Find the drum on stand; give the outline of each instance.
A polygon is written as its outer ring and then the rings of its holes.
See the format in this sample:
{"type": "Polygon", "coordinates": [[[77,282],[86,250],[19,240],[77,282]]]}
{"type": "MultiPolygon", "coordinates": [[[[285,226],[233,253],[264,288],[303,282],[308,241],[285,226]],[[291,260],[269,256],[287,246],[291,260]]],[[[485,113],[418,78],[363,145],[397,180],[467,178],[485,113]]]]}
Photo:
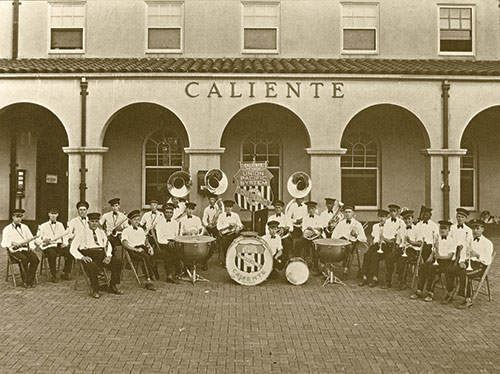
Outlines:
{"type": "Polygon", "coordinates": [[[288,260],[285,267],[285,275],[288,282],[294,285],[301,285],[307,282],[309,277],[310,273],[308,266],[305,260],[300,257],[293,257],[288,260]]]}
{"type": "Polygon", "coordinates": [[[269,245],[266,241],[255,234],[246,233],[246,235],[238,237],[233,241],[228,249],[226,257],[226,268],[230,277],[236,282],[242,285],[251,286],[259,284],[265,281],[273,270],[273,259],[269,245]]]}
{"type": "Polygon", "coordinates": [[[216,239],[211,236],[180,236],[175,238],[176,243],[179,245],[181,257],[186,265],[186,269],[187,277],[183,277],[182,279],[193,283],[194,285],[196,281],[209,281],[196,273],[196,265],[206,259],[209,254],[209,244],[216,239]],[[189,271],[189,266],[191,266],[193,270],[189,271]]]}
{"type": "Polygon", "coordinates": [[[326,273],[324,273],[326,278],[323,287],[327,284],[334,283],[341,284],[345,285],[339,278],[334,275],[333,270],[333,264],[337,262],[343,261],[346,255],[346,247],[351,244],[350,241],[342,239],[321,238],[313,241],[317,252],[318,257],[321,262],[325,264],[326,268],[326,273]]]}

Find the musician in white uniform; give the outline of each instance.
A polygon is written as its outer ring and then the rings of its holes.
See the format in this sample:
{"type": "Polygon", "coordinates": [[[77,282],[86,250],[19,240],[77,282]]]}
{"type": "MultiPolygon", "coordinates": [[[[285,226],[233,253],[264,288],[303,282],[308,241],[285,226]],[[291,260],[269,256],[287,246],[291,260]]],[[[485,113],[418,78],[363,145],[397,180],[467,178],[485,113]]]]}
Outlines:
{"type": "Polygon", "coordinates": [[[446,272],[448,268],[454,260],[457,246],[456,241],[450,234],[451,222],[442,219],[439,223],[439,231],[433,243],[433,250],[430,256],[424,263],[420,265],[418,270],[419,274],[416,293],[410,296],[411,299],[418,299],[423,297],[425,302],[433,302],[434,288],[436,277],[446,272]]]}
{"type": "Polygon", "coordinates": [[[284,263],[285,263],[282,258],[283,252],[282,240],[278,233],[277,233],[280,222],[276,220],[269,220],[267,223],[267,233],[261,238],[266,241],[270,248],[273,259],[273,270],[274,274],[271,272],[270,277],[276,276],[275,269],[279,270],[283,269],[284,263]]]}
{"type": "Polygon", "coordinates": [[[176,284],[180,282],[175,277],[181,274],[182,268],[179,254],[175,239],[179,234],[179,222],[173,219],[174,206],[170,204],[167,204],[163,206],[165,219],[160,221],[156,227],[157,233],[157,237],[160,248],[158,252],[155,252],[155,256],[161,256],[163,258],[166,275],[166,282],[176,284]]]}
{"type": "Polygon", "coordinates": [[[363,227],[359,221],[354,218],[355,205],[344,205],[343,210],[344,219],[339,222],[332,233],[332,238],[349,240],[352,243],[345,248],[345,257],[343,261],[343,273],[342,277],[346,279],[348,270],[350,267],[353,249],[357,242],[366,243],[367,239],[363,227]]]}
{"type": "MultiPolygon", "coordinates": [[[[331,219],[333,218],[334,214],[337,214],[337,222],[344,217],[340,212],[334,212],[334,208],[336,199],[327,197],[325,199],[326,209],[319,215],[323,223],[323,236],[331,239],[334,227],[334,222],[330,223],[331,219]]],[[[341,208],[339,205],[339,211],[341,208]]]]}
{"type": "Polygon", "coordinates": [[[65,280],[69,280],[73,262],[73,257],[69,254],[68,238],[68,234],[63,224],[57,220],[59,213],[57,209],[53,208],[48,212],[49,220],[40,225],[38,231],[37,236],[39,236],[35,243],[40,246],[46,257],[47,257],[51,274],[51,282],[56,283],[57,281],[57,267],[56,265],[57,255],[60,255],[64,257],[64,268],[61,278],[65,280]]]}
{"type": "Polygon", "coordinates": [[[428,259],[432,251],[432,241],[435,235],[437,235],[439,230],[439,226],[431,220],[432,214],[432,208],[422,206],[421,211],[421,220],[417,223],[417,227],[422,238],[421,238],[424,242],[422,252],[422,258],[425,262],[428,259]]]}
{"type": "Polygon", "coordinates": [[[21,264],[24,270],[21,274],[24,286],[27,288],[33,288],[35,285],[35,274],[40,260],[34,251],[36,246],[33,240],[29,241],[33,236],[28,226],[22,223],[25,211],[22,209],[15,209],[12,214],[12,222],[3,229],[2,236],[1,247],[9,249],[9,255],[21,262],[21,264]]]}
{"type": "Polygon", "coordinates": [[[151,210],[143,214],[143,215],[141,219],[140,224],[144,229],[146,231],[147,231],[152,227],[159,221],[165,218],[164,214],[158,209],[159,205],[158,201],[154,199],[150,201],[150,206],[151,210]]]}
{"type": "MultiPolygon", "coordinates": [[[[223,252],[223,258],[225,262],[227,250],[235,238],[238,236],[239,232],[243,229],[243,225],[240,218],[238,214],[232,211],[234,205],[234,201],[230,200],[225,200],[224,203],[225,213],[219,215],[217,224],[217,228],[221,237],[221,244],[223,252]]],[[[222,265],[225,266],[225,263],[222,265]]]]}
{"type": "Polygon", "coordinates": [[[461,250],[466,247],[466,244],[472,240],[473,234],[472,229],[466,225],[466,220],[469,215],[469,211],[463,208],[456,208],[456,217],[457,223],[452,225],[450,231],[450,235],[453,236],[456,241],[457,245],[461,250]]]}
{"type": "Polygon", "coordinates": [[[216,252],[220,253],[220,239],[219,234],[217,228],[217,223],[219,215],[223,213],[222,202],[218,200],[218,196],[210,193],[207,197],[209,205],[205,207],[202,218],[202,224],[208,234],[215,238],[216,240],[210,243],[210,251],[209,255],[205,261],[201,265],[201,270],[207,270],[208,268],[207,263],[209,258],[216,252]],[[217,205],[220,204],[221,206],[217,205]]]}
{"type": "Polygon", "coordinates": [[[81,260],[84,268],[90,280],[92,291],[92,297],[100,299],[98,275],[98,267],[108,267],[111,272],[111,280],[108,288],[108,292],[119,295],[124,293],[116,287],[120,282],[122,266],[122,260],[112,256],[112,248],[109,242],[106,234],[99,226],[100,213],[88,213],[88,225],[84,230],[78,231],[71,244],[70,252],[75,259],[81,260]]]}
{"type": "Polygon", "coordinates": [[[455,281],[457,277],[459,281],[458,295],[464,297],[464,303],[458,306],[459,309],[465,309],[473,306],[472,297],[472,287],[469,278],[480,278],[486,269],[491,263],[494,249],[493,244],[490,240],[483,236],[485,222],[479,219],[475,219],[469,222],[473,232],[473,238],[460,253],[458,264],[449,267],[446,273],[446,287],[447,291],[443,300],[445,304],[452,300],[455,281]],[[467,270],[469,263],[472,270],[467,270]]]}
{"type": "Polygon", "coordinates": [[[116,256],[116,248],[121,246],[121,234],[124,229],[128,226],[128,220],[126,215],[120,211],[120,198],[113,198],[108,202],[111,207],[111,211],[103,214],[100,223],[104,230],[105,230],[113,249],[113,256],[116,256]]]}
{"type": "Polygon", "coordinates": [[[173,218],[175,220],[179,219],[185,212],[185,203],[178,198],[178,197],[173,196],[168,200],[167,204],[169,204],[173,206],[174,207],[173,218]]]}
{"type": "Polygon", "coordinates": [[[306,202],[307,210],[307,215],[302,219],[301,228],[303,235],[296,243],[296,248],[302,258],[306,259],[308,252],[311,252],[313,271],[320,275],[318,257],[313,244],[313,240],[321,237],[322,231],[322,221],[319,215],[316,214],[317,203],[313,201],[306,202]]]}
{"type": "Polygon", "coordinates": [[[122,245],[129,255],[132,260],[144,261],[145,265],[146,279],[145,286],[147,290],[156,291],[156,289],[153,284],[152,278],[155,273],[155,270],[153,264],[153,258],[154,250],[149,244],[145,232],[142,227],[139,226],[140,222],[140,210],[133,210],[127,216],[130,221],[130,225],[124,229],[121,236],[122,240],[122,245]]]}
{"type": "Polygon", "coordinates": [[[89,203],[85,201],[81,201],[76,204],[78,215],[79,216],[75,217],[68,222],[68,239],[73,239],[77,233],[82,233],[88,227],[87,212],[89,208],[89,203]]]}
{"type": "Polygon", "coordinates": [[[380,288],[387,289],[392,287],[392,277],[395,269],[395,265],[399,260],[402,253],[398,245],[397,241],[397,237],[399,233],[403,230],[405,226],[405,222],[400,218],[399,213],[401,209],[399,205],[395,204],[389,204],[388,207],[389,212],[389,216],[385,223],[387,229],[396,232],[395,241],[387,246],[387,250],[385,254],[385,267],[386,271],[385,282],[380,288]]]}
{"type": "Polygon", "coordinates": [[[274,204],[274,214],[270,215],[267,223],[266,234],[270,233],[269,232],[269,222],[273,221],[277,221],[279,223],[278,227],[278,231],[282,231],[280,236],[283,249],[283,253],[281,257],[283,263],[286,263],[291,254],[293,246],[293,241],[291,237],[291,234],[293,230],[293,225],[287,216],[283,213],[284,202],[278,199],[274,204]]]}
{"type": "Polygon", "coordinates": [[[201,235],[203,231],[203,228],[201,220],[199,217],[194,215],[193,212],[196,207],[196,203],[192,202],[187,202],[185,205],[185,209],[186,215],[185,215],[179,219],[180,231],[181,235],[201,235]]]}
{"type": "Polygon", "coordinates": [[[296,240],[302,238],[302,232],[301,228],[302,224],[302,220],[307,214],[307,207],[304,202],[304,198],[296,198],[290,205],[286,213],[290,222],[292,223],[293,227],[292,235],[292,239],[296,240]]]}
{"type": "Polygon", "coordinates": [[[406,210],[401,215],[406,225],[400,230],[397,237],[397,244],[401,253],[399,259],[396,264],[396,271],[399,284],[399,290],[403,290],[406,289],[406,275],[409,263],[416,263],[422,244],[421,236],[417,227],[413,222],[414,216],[414,210],[406,210]],[[404,252],[407,256],[402,256],[404,252]]]}

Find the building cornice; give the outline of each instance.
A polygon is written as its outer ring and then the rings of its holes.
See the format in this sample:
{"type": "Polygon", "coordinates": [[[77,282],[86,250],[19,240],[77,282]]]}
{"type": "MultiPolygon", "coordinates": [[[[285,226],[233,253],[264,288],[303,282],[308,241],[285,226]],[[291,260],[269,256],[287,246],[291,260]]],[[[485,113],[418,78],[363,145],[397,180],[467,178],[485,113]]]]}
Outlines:
{"type": "Polygon", "coordinates": [[[421,152],[422,154],[432,156],[463,156],[467,153],[467,149],[422,149],[421,152]]]}
{"type": "Polygon", "coordinates": [[[101,154],[106,153],[110,150],[109,149],[108,147],[63,147],[63,151],[68,154],[101,154]]]}
{"type": "Polygon", "coordinates": [[[225,152],[225,148],[184,148],[185,153],[188,154],[222,154],[225,152]]]}
{"type": "Polygon", "coordinates": [[[308,154],[314,156],[337,156],[346,154],[347,150],[346,148],[332,149],[322,149],[306,148],[307,155],[308,154]]]}

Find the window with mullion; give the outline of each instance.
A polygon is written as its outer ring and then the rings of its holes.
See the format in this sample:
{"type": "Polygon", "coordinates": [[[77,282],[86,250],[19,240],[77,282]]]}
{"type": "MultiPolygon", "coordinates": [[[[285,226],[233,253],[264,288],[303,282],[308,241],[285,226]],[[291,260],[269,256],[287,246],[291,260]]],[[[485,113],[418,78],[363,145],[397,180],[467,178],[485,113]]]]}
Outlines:
{"type": "Polygon", "coordinates": [[[346,3],[342,5],[342,50],[346,53],[360,53],[364,52],[375,53],[378,49],[377,41],[378,23],[378,4],[370,3],[346,3]]]}
{"type": "Polygon", "coordinates": [[[454,52],[473,53],[473,7],[439,7],[440,48],[440,52],[454,52]]]}
{"type": "Polygon", "coordinates": [[[273,53],[278,51],[279,17],[279,3],[243,3],[243,37],[243,52],[262,53],[273,53]]]}
{"type": "Polygon", "coordinates": [[[181,52],[183,48],[182,42],[183,34],[183,2],[151,2],[147,4],[147,51],[152,52],[181,52]]]}
{"type": "Polygon", "coordinates": [[[83,52],[84,48],[85,22],[85,4],[55,3],[51,3],[50,8],[49,52],[83,52]]]}
{"type": "Polygon", "coordinates": [[[461,149],[466,149],[467,153],[461,157],[460,164],[460,206],[471,208],[476,208],[476,186],[477,174],[476,176],[477,165],[476,148],[473,139],[465,134],[461,144],[461,149]]]}

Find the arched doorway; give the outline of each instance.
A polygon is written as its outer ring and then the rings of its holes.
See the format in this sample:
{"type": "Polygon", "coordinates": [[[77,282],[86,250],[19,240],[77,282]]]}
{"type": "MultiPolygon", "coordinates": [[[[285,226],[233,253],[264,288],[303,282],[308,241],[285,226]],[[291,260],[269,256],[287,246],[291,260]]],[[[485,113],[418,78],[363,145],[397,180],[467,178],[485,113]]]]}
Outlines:
{"type": "Polygon", "coordinates": [[[184,152],[184,148],[189,146],[188,135],[180,119],[171,111],[159,105],[150,103],[136,103],[123,108],[113,115],[108,124],[104,137],[104,146],[110,149],[104,156],[103,165],[103,207],[107,206],[107,202],[110,198],[118,196],[122,198],[122,207],[126,210],[141,208],[147,208],[150,200],[154,198],[163,203],[170,197],[166,188],[166,181],[173,172],[180,170],[188,170],[188,159],[184,152]]]}

